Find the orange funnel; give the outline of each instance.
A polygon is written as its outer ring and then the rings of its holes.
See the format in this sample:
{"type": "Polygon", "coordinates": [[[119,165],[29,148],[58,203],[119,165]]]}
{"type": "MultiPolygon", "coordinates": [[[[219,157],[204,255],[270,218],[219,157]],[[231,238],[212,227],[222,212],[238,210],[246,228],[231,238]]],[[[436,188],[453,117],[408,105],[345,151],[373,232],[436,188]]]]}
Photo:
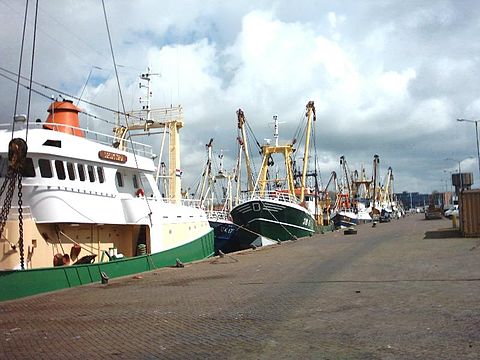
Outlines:
{"type": "Polygon", "coordinates": [[[81,110],[71,102],[73,101],[65,100],[61,102],[56,101],[52,103],[48,109],[49,114],[46,121],[43,126],[44,128],[77,136],[85,137],[84,132],[79,129],[79,121],[78,114],[81,110]]]}

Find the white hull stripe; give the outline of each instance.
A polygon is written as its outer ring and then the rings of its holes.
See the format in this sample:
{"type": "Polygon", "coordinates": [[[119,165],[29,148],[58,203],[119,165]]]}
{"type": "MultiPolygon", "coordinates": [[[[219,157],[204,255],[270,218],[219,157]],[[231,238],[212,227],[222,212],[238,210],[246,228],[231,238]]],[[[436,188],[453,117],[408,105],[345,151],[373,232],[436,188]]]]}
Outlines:
{"type": "Polygon", "coordinates": [[[251,220],[246,224],[248,225],[254,222],[258,221],[262,221],[272,223],[280,225],[278,226],[292,227],[306,231],[313,233],[314,233],[314,229],[313,231],[312,229],[300,226],[291,224],[290,223],[280,222],[273,220],[262,218],[256,218],[251,220]]]}

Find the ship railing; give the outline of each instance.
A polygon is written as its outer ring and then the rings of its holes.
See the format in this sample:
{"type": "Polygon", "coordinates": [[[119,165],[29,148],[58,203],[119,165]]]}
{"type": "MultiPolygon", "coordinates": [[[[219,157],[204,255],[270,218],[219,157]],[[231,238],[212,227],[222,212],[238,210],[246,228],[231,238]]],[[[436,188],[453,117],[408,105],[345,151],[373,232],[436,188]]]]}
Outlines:
{"type": "MultiPolygon", "coordinates": [[[[110,146],[115,148],[116,142],[118,141],[115,136],[106,134],[88,129],[62,124],[51,124],[51,126],[54,126],[71,129],[73,134],[74,130],[83,132],[85,134],[85,138],[94,142],[104,145],[110,146]]],[[[153,153],[152,148],[150,145],[138,142],[127,140],[129,141],[124,141],[125,146],[124,150],[130,153],[134,153],[138,155],[153,158],[153,153]]],[[[29,125],[30,128],[34,128],[43,129],[44,123],[34,123],[29,125]]],[[[12,124],[0,124],[0,128],[10,128],[12,124]]]]}
{"type": "Polygon", "coordinates": [[[165,203],[174,204],[181,204],[181,205],[190,207],[194,208],[203,209],[201,205],[201,201],[197,199],[187,199],[181,198],[183,199],[168,198],[164,198],[161,200],[165,203]]]}
{"type": "MultiPolygon", "coordinates": [[[[166,108],[150,109],[150,115],[156,122],[167,123],[173,121],[183,121],[183,110],[181,106],[170,107],[166,108]]],[[[145,121],[144,116],[145,118],[145,110],[134,110],[127,113],[134,119],[138,119],[141,121],[145,121]]]]}
{"type": "Polygon", "coordinates": [[[171,198],[164,198],[163,201],[167,203],[178,204],[180,203],[181,205],[199,209],[204,210],[207,215],[207,219],[218,220],[228,220],[229,212],[224,210],[207,210],[203,204],[202,206],[202,201],[198,199],[182,199],[178,200],[171,198]]]}
{"type": "Polygon", "coordinates": [[[206,212],[208,220],[229,220],[229,215],[228,211],[218,210],[208,210],[206,212]]]}
{"type": "Polygon", "coordinates": [[[261,199],[265,199],[276,200],[285,202],[298,203],[298,198],[294,195],[287,192],[271,190],[271,191],[258,192],[250,193],[243,194],[242,197],[241,202],[246,201],[244,200],[261,199]]]}
{"type": "MultiPolygon", "coordinates": [[[[181,199],[180,202],[182,205],[195,208],[202,209],[201,202],[201,200],[197,199],[181,199]]],[[[170,203],[171,202],[176,202],[176,200],[174,199],[168,199],[170,203]]]]}

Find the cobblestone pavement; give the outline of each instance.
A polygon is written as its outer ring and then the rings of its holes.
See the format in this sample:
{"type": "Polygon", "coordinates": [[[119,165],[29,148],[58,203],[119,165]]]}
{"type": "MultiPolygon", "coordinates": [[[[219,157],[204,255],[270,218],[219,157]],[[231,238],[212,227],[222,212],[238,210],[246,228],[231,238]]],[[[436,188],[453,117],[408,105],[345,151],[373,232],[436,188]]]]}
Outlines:
{"type": "Polygon", "coordinates": [[[447,230],[451,224],[448,220],[423,220],[419,214],[373,227],[361,225],[356,236],[337,232],[200,262],[181,268],[168,268],[110,281],[108,285],[95,284],[15,301],[0,303],[0,359],[91,359],[98,358],[133,359],[450,359],[480,359],[480,239],[462,238],[447,230]]]}

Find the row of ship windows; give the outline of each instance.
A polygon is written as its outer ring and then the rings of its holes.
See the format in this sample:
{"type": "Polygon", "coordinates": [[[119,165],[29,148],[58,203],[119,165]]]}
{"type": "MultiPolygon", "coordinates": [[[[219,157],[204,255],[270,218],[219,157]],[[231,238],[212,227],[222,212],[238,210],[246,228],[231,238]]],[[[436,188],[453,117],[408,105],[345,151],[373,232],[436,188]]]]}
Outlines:
{"type": "MultiPolygon", "coordinates": [[[[104,168],[99,166],[86,165],[86,171],[84,164],[76,163],[66,162],[66,169],[64,161],[58,160],[54,160],[54,165],[58,180],[64,180],[67,178],[72,181],[77,179],[77,173],[79,181],[86,181],[87,177],[90,182],[94,182],[97,180],[101,183],[105,183],[104,168]]],[[[47,159],[38,159],[38,166],[41,178],[53,178],[52,161],[47,159]]],[[[31,178],[36,176],[35,166],[32,158],[26,158],[22,172],[22,177],[31,178]]],[[[8,169],[8,159],[0,156],[0,177],[5,177],[8,169]]],[[[116,176],[116,182],[119,187],[124,187],[124,182],[123,175],[117,171],[116,176]]],[[[137,177],[134,173],[132,180],[134,188],[138,188],[139,185],[137,177]]]]}
{"type": "MultiPolygon", "coordinates": [[[[66,168],[64,162],[60,160],[56,160],[53,162],[56,172],[57,178],[60,180],[65,180],[68,175],[69,180],[76,180],[78,173],[78,179],[81,181],[86,181],[87,177],[90,182],[94,182],[97,180],[103,184],[105,180],[103,168],[90,165],[85,166],[84,164],[66,162],[66,168]]],[[[52,164],[51,160],[45,159],[38,159],[38,166],[41,178],[53,178],[52,164]]],[[[35,177],[36,173],[33,161],[31,158],[26,158],[22,171],[22,176],[28,178],[35,177]]],[[[0,177],[5,177],[8,167],[8,160],[4,158],[0,158],[0,177]]]]}

